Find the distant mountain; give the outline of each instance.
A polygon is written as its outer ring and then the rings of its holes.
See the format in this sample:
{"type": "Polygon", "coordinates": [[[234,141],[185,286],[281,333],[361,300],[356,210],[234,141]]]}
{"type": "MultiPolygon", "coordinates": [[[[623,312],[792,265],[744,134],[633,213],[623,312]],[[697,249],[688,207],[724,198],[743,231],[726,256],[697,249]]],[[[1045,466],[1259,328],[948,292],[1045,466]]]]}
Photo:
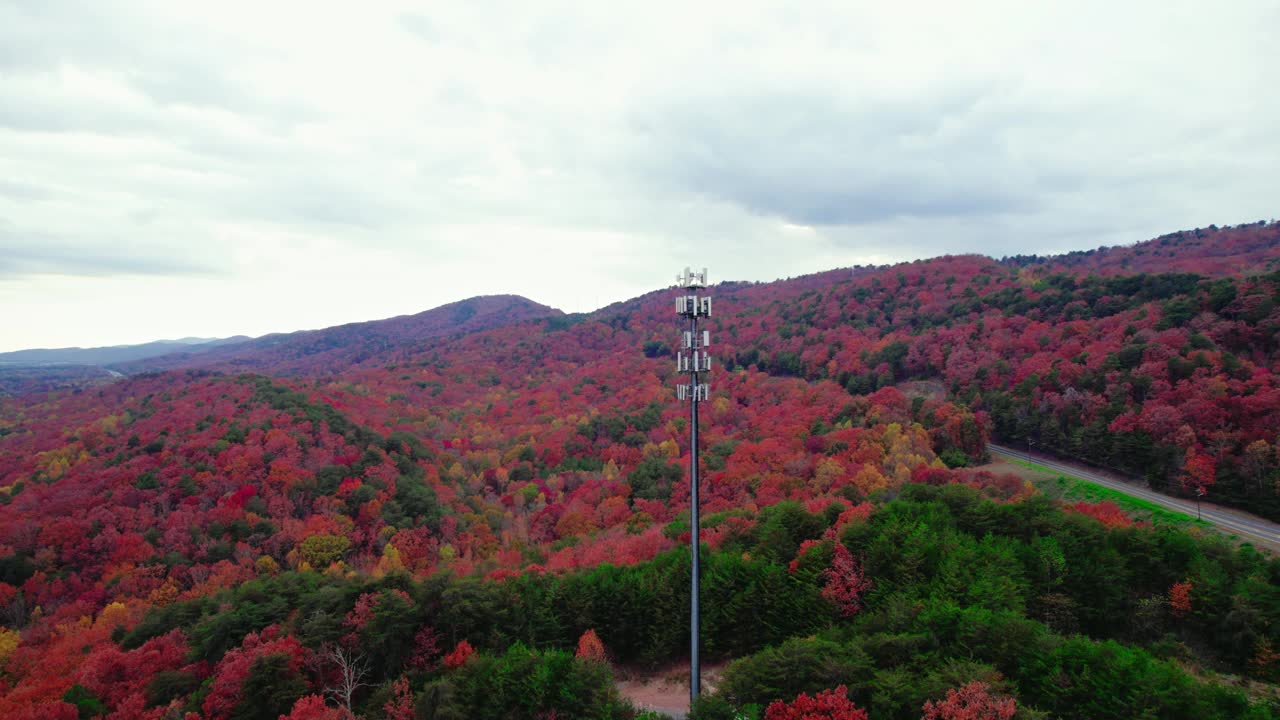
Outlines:
{"type": "Polygon", "coordinates": [[[31,349],[0,353],[0,365],[36,365],[63,364],[108,366],[181,351],[197,353],[228,343],[237,343],[249,340],[248,336],[237,336],[228,338],[185,338],[178,340],[163,340],[140,344],[87,348],[76,347],[51,349],[31,349]]]}
{"type": "Polygon", "coordinates": [[[515,295],[477,296],[415,314],[374,321],[352,323],[323,329],[266,335],[256,339],[221,346],[207,351],[184,348],[169,355],[141,359],[118,368],[129,373],[196,366],[223,369],[267,371],[282,374],[310,374],[333,373],[375,357],[381,362],[396,354],[413,354],[423,342],[440,337],[481,331],[529,320],[562,316],[564,312],[515,295]]]}

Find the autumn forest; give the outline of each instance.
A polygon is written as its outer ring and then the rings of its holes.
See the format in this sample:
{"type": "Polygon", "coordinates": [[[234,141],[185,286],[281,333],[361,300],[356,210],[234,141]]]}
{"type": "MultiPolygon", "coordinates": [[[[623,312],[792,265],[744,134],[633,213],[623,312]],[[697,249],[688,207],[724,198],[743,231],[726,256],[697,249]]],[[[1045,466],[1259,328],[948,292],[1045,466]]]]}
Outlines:
{"type": "MultiPolygon", "coordinates": [[[[477,297],[412,316],[232,343],[198,354],[172,354],[57,378],[18,378],[0,398],[0,717],[18,720],[589,718],[660,718],[619,693],[617,679],[687,660],[689,608],[689,418],[674,396],[678,320],[670,287],[584,314],[567,314],[516,296],[477,297]]],[[[1165,494],[1203,500],[1280,522],[1280,223],[1186,230],[1135,245],[1053,256],[950,256],[890,266],[847,268],[770,283],[714,284],[713,387],[702,411],[702,554],[704,655],[723,666],[722,678],[691,710],[692,718],[1007,718],[1270,718],[1280,713],[1280,558],[1201,523],[1136,518],[1110,502],[1071,501],[990,462],[993,441],[1134,478],[1165,494]]]]}

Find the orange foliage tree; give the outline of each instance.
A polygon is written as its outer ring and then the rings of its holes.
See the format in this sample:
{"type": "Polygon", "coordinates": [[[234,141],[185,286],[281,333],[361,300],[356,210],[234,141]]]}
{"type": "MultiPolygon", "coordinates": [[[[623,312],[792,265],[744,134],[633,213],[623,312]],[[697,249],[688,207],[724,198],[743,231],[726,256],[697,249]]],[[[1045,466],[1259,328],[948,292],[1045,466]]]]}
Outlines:
{"type": "Polygon", "coordinates": [[[583,633],[579,639],[575,655],[579,658],[602,663],[608,661],[606,650],[601,640],[593,629],[588,629],[583,633]]]}

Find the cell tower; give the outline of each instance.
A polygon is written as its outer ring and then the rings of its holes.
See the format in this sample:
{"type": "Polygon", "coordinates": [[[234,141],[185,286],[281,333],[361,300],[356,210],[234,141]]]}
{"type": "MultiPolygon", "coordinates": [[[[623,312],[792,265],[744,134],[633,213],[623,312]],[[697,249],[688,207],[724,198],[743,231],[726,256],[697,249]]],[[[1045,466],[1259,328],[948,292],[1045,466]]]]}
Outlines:
{"type": "Polygon", "coordinates": [[[700,574],[700,549],[698,404],[709,398],[710,385],[700,381],[700,373],[709,373],[711,364],[708,348],[710,343],[709,330],[699,330],[699,319],[711,317],[711,297],[696,294],[707,286],[707,269],[695,273],[686,267],[682,274],[677,276],[677,284],[684,290],[676,302],[677,315],[688,319],[688,329],[683,332],[682,350],[677,353],[676,363],[677,371],[689,374],[689,383],[677,386],[677,399],[690,402],[690,427],[691,548],[692,568],[691,572],[690,669],[690,707],[700,694],[700,617],[699,596],[700,574]]]}

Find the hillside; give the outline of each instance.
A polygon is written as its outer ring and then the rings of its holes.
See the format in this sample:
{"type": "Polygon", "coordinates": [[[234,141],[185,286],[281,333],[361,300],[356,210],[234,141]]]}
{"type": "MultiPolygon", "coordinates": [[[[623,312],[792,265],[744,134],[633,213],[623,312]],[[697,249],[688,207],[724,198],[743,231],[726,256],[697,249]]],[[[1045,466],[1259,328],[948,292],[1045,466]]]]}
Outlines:
{"type": "MultiPolygon", "coordinates": [[[[368,718],[416,705],[423,716],[530,717],[577,702],[568,717],[627,717],[602,665],[569,654],[591,629],[617,664],[661,665],[687,653],[688,424],[673,396],[674,291],[662,290],[573,317],[513,296],[474,299],[412,316],[268,338],[139,364],[137,376],[80,391],[0,399],[0,634],[0,717],[71,717],[99,706],[122,717],[156,718],[187,711],[207,717],[326,717],[309,697],[332,685],[336,647],[368,662],[368,684],[351,701],[368,718]]],[[[703,411],[704,518],[707,655],[732,660],[714,702],[742,709],[842,685],[874,717],[919,717],[922,706],[964,687],[1055,717],[1267,717],[1274,712],[1280,657],[1280,561],[1201,530],[1136,524],[1107,505],[1053,503],[1019,478],[975,470],[993,436],[1144,473],[1156,487],[1177,492],[1203,487],[1210,497],[1277,518],[1280,275],[1198,265],[1208,246],[1193,234],[1164,244],[1137,275],[1114,270],[1126,254],[1101,253],[1083,274],[1050,262],[1009,263],[970,255],[761,283],[714,286],[712,399],[703,411]]],[[[1275,254],[1274,239],[1234,253],[1256,259],[1275,254]]]]}

